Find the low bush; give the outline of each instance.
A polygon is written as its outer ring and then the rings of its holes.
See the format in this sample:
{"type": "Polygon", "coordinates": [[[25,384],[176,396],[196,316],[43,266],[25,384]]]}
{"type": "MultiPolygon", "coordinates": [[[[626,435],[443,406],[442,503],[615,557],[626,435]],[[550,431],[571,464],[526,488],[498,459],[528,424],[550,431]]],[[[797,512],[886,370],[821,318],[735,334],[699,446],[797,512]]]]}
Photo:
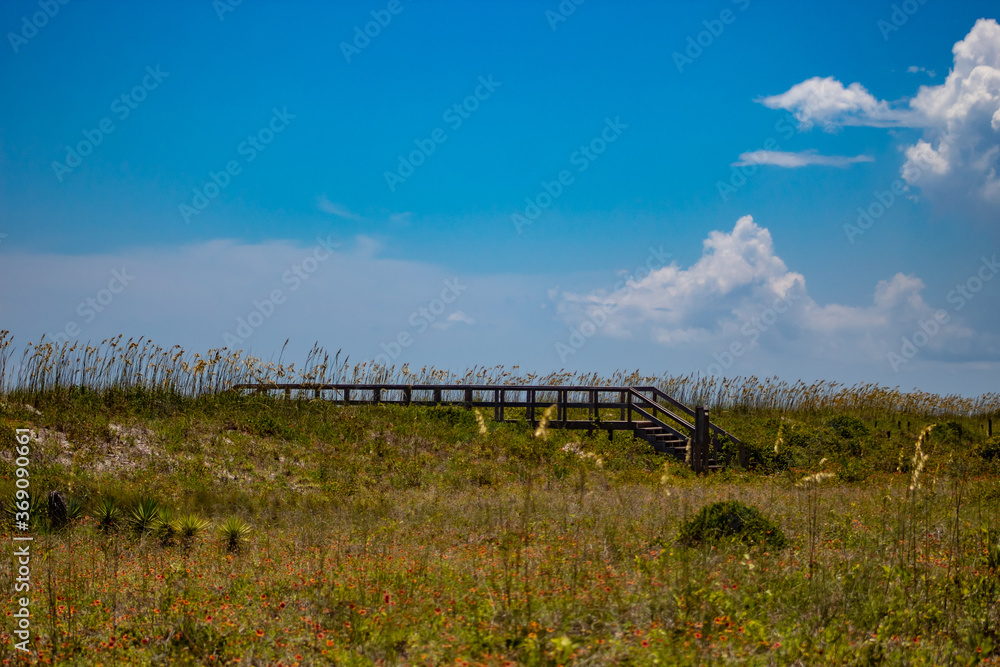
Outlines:
{"type": "Polygon", "coordinates": [[[870,431],[861,419],[848,415],[838,415],[826,421],[826,426],[834,431],[839,437],[847,439],[853,439],[864,436],[869,435],[870,431]]]}
{"type": "Polygon", "coordinates": [[[703,508],[692,518],[682,524],[678,541],[688,547],[703,544],[716,544],[739,543],[749,546],[758,545],[776,549],[784,548],[788,543],[779,527],[753,507],[737,501],[725,501],[711,504],[703,508]]]}

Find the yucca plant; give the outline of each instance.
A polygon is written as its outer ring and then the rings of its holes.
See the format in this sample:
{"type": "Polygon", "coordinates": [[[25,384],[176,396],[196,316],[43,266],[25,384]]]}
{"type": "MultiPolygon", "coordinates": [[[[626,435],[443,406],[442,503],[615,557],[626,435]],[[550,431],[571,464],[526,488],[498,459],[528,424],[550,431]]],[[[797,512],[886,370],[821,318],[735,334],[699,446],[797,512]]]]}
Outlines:
{"type": "Polygon", "coordinates": [[[15,497],[11,497],[3,507],[4,520],[10,525],[16,527],[17,525],[17,515],[24,512],[28,512],[28,528],[33,530],[38,526],[40,521],[46,512],[47,504],[39,494],[33,494],[29,492],[27,500],[19,500],[15,497]]]}
{"type": "Polygon", "coordinates": [[[122,510],[115,498],[108,496],[102,496],[95,507],[95,517],[101,529],[106,533],[116,529],[121,524],[122,518],[122,510]]]}
{"type": "Polygon", "coordinates": [[[209,521],[192,513],[188,513],[178,518],[177,523],[178,530],[182,541],[186,546],[190,546],[196,537],[207,529],[211,525],[209,521]]]}
{"type": "Polygon", "coordinates": [[[150,498],[142,498],[129,514],[129,522],[132,529],[137,535],[141,536],[151,532],[157,528],[159,524],[161,509],[160,503],[154,499],[150,498]]]}
{"type": "Polygon", "coordinates": [[[181,535],[179,519],[175,518],[172,511],[166,508],[161,507],[155,522],[153,530],[164,546],[170,545],[181,535]]]}
{"type": "Polygon", "coordinates": [[[222,523],[218,530],[228,552],[237,552],[241,550],[244,542],[251,532],[250,525],[238,517],[231,517],[222,523]]]}
{"type": "Polygon", "coordinates": [[[72,496],[67,499],[67,517],[71,522],[79,520],[83,518],[84,506],[83,502],[77,498],[72,496]]]}

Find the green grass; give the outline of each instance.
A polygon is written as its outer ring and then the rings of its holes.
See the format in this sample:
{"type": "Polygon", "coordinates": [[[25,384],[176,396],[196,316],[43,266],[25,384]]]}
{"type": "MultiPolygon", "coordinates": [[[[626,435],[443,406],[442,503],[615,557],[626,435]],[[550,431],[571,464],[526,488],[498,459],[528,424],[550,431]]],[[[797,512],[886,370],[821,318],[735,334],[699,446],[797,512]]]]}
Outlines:
{"type": "MultiPolygon", "coordinates": [[[[31,484],[37,499],[56,488],[85,509],[66,529],[48,532],[40,502],[32,575],[33,647],[58,664],[204,664],[210,660],[246,664],[439,664],[461,660],[481,664],[972,664],[998,660],[1000,618],[999,446],[984,434],[985,417],[900,413],[869,416],[862,412],[737,407],[713,410],[712,419],[748,443],[751,466],[700,477],[624,434],[553,431],[543,440],[525,422],[479,426],[474,413],[457,407],[337,406],[326,402],[219,394],[185,395],[167,391],[75,390],[6,395],[0,403],[0,451],[11,452],[14,428],[31,428],[45,439],[32,444],[31,484]],[[711,517],[713,504],[739,502],[773,521],[785,540],[686,540],[684,527],[711,517]],[[929,457],[917,476],[912,469],[916,437],[929,424],[937,424],[922,447],[929,457]]],[[[0,498],[13,497],[12,460],[0,458],[0,498]]],[[[13,591],[15,572],[8,557],[0,567],[0,579],[13,591]]],[[[0,659],[14,658],[8,629],[1,631],[0,659]]]]}

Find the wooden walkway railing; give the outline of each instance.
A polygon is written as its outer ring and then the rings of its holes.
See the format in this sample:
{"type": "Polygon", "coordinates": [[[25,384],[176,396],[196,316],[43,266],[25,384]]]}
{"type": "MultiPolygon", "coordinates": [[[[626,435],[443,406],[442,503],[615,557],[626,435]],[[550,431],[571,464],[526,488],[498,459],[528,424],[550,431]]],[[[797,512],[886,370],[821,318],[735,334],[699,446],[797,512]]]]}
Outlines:
{"type": "Polygon", "coordinates": [[[468,408],[492,408],[494,420],[502,422],[526,420],[536,428],[545,409],[555,404],[557,413],[548,423],[549,428],[564,429],[606,430],[610,438],[615,430],[627,430],[649,442],[658,451],[686,459],[695,471],[706,471],[731,462],[723,460],[722,441],[727,439],[736,445],[740,465],[747,465],[744,443],[709,420],[709,410],[699,406],[693,410],[655,387],[599,386],[403,384],[364,384],[252,383],[235,385],[233,390],[260,393],[282,392],[285,397],[326,399],[343,404],[459,405],[468,408]],[[520,416],[511,418],[509,410],[517,410],[520,416]]]}

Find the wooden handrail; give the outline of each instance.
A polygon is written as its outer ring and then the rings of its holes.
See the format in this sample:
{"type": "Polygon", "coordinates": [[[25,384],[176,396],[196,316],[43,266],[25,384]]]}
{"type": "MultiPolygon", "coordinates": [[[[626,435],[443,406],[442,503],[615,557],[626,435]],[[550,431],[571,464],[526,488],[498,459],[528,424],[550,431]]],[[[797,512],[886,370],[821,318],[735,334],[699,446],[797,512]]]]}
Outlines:
{"type": "MultiPolygon", "coordinates": [[[[705,417],[700,421],[697,412],[654,386],[542,385],[351,383],[240,383],[232,387],[233,391],[252,390],[257,393],[280,391],[289,399],[293,391],[306,392],[319,399],[324,391],[340,392],[342,397],[333,399],[346,403],[455,404],[467,407],[494,407],[494,419],[505,421],[505,409],[524,408],[527,420],[535,427],[539,418],[535,408],[544,409],[554,404],[558,407],[555,421],[573,428],[601,428],[634,429],[633,412],[675,437],[696,439],[701,438],[705,447],[712,441],[717,459],[721,452],[717,436],[727,437],[739,447],[741,463],[745,457],[745,446],[743,442],[705,417]],[[603,409],[620,409],[620,421],[602,420],[599,413],[603,409]],[[569,420],[569,409],[587,409],[588,420],[569,420]],[[430,398],[416,397],[413,392],[430,392],[430,398]],[[445,397],[445,392],[460,392],[460,397],[445,397]],[[580,394],[580,400],[570,401],[570,394],[580,394]],[[669,420],[688,433],[683,432],[664,420],[669,420]],[[361,398],[361,392],[370,393],[371,398],[361,398]],[[698,424],[703,422],[703,430],[698,431],[698,424]]],[[[707,466],[707,448],[696,461],[699,467],[707,466]]]]}
{"type": "MultiPolygon", "coordinates": [[[[656,387],[641,387],[643,388],[636,388],[640,391],[650,391],[654,393],[660,398],[677,407],[693,417],[695,416],[695,411],[686,406],[656,387]]],[[[744,446],[744,443],[727,431],[709,421],[709,428],[718,435],[728,437],[731,441],[740,446],[744,446]]]]}
{"type": "Polygon", "coordinates": [[[630,392],[636,397],[638,397],[669,417],[691,431],[695,428],[693,424],[688,422],[660,405],[655,401],[643,395],[640,390],[630,389],[630,392]]]}

